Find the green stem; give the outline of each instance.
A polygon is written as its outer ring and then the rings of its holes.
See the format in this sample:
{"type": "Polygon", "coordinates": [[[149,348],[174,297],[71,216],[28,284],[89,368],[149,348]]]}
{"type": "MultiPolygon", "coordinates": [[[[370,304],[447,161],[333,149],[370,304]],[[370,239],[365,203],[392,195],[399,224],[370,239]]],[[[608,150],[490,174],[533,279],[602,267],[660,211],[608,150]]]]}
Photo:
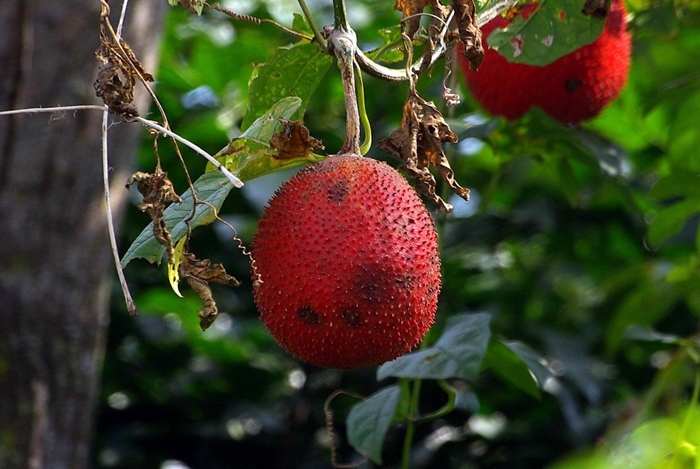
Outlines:
{"type": "Polygon", "coordinates": [[[402,460],[402,469],[410,469],[410,459],[416,425],[416,418],[419,412],[419,400],[422,381],[419,379],[414,381],[410,399],[408,415],[410,416],[407,426],[404,440],[402,460]]]}
{"type": "Polygon", "coordinates": [[[362,72],[358,66],[357,62],[353,62],[356,78],[357,96],[360,120],[364,131],[364,139],[360,147],[360,154],[363,156],[369,152],[372,142],[372,132],[371,127],[367,113],[365,100],[364,87],[362,72]]]}
{"type": "Polygon", "coordinates": [[[345,4],[345,0],[333,0],[334,13],[335,29],[340,28],[346,31],[350,31],[350,27],[347,18],[346,8],[345,4]]]}
{"type": "Polygon", "coordinates": [[[316,42],[320,44],[322,48],[326,51],[328,50],[326,41],[315,22],[307,5],[306,4],[305,0],[298,0],[299,5],[302,10],[307,21],[313,32],[316,42]]]}
{"type": "Polygon", "coordinates": [[[437,380],[439,386],[447,393],[448,397],[448,401],[443,407],[436,411],[421,417],[420,420],[425,421],[433,420],[444,416],[448,414],[454,410],[456,406],[456,401],[457,393],[455,389],[451,386],[444,380],[437,380]]]}

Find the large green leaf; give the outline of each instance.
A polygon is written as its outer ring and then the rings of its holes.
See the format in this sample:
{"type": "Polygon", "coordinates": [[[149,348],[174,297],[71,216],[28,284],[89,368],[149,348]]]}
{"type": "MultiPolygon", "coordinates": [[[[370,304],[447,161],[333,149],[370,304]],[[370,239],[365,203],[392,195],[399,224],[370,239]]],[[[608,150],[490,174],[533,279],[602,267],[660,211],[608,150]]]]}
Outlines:
{"type": "Polygon", "coordinates": [[[301,43],[292,46],[277,49],[268,63],[260,65],[255,68],[249,84],[249,104],[248,111],[242,122],[241,128],[245,130],[258,118],[266,112],[277,101],[288,96],[296,96],[300,98],[303,104],[290,119],[300,119],[311,96],[332,63],[332,57],[322,52],[317,44],[301,43]]]}
{"type": "MultiPolygon", "coordinates": [[[[217,171],[203,174],[194,184],[198,199],[212,205],[218,210],[233,186],[223,174],[217,171]]],[[[151,222],[139,235],[129,248],[121,261],[122,268],[126,266],[130,261],[136,258],[143,258],[152,263],[159,262],[165,253],[165,247],[159,244],[153,235],[153,223],[151,222]]],[[[163,215],[174,245],[187,232],[187,226],[184,221],[190,216],[193,206],[193,199],[191,191],[187,191],[182,196],[182,204],[172,204],[165,209],[163,215]]],[[[192,227],[208,224],[215,220],[215,215],[211,207],[207,205],[198,205],[196,213],[190,222],[192,227]]]]}
{"type": "Polygon", "coordinates": [[[582,2],[578,0],[542,0],[537,10],[525,20],[520,17],[505,29],[496,29],[489,36],[487,40],[490,47],[496,49],[509,61],[533,65],[543,66],[553,62],[559,58],[572,52],[581,47],[594,41],[600,34],[604,25],[604,21],[582,13],[582,2]]]}
{"type": "MultiPolygon", "coordinates": [[[[268,142],[280,125],[279,117],[287,119],[297,112],[302,103],[298,97],[287,97],[278,101],[262,116],[253,123],[240,138],[234,140],[225,148],[217,154],[217,159],[238,178],[245,182],[275,171],[288,167],[296,166],[314,159],[303,158],[280,160],[273,157],[275,152],[270,149],[268,142]]],[[[212,166],[208,166],[208,171],[194,182],[194,188],[200,201],[209,203],[218,210],[233,187],[226,177],[212,166]]],[[[166,249],[153,237],[153,223],[150,223],[139,235],[129,248],[121,261],[123,267],[136,258],[143,258],[152,263],[160,261],[166,249]]],[[[183,200],[182,204],[172,204],[165,209],[163,215],[174,245],[187,232],[187,225],[185,221],[192,213],[193,201],[191,190],[181,195],[183,200]]],[[[191,228],[212,223],[215,219],[214,210],[206,204],[199,205],[190,223],[191,228]]]]}
{"type": "Polygon", "coordinates": [[[398,405],[401,392],[398,385],[394,385],[382,389],[363,401],[355,405],[350,411],[347,421],[348,442],[359,452],[367,455],[370,459],[378,464],[382,463],[381,454],[384,437],[392,421],[398,405]]]}
{"type": "MultiPolygon", "coordinates": [[[[279,131],[280,125],[279,118],[289,119],[298,112],[302,105],[301,99],[296,97],[288,97],[282,99],[275,104],[238,138],[232,139],[228,146],[217,153],[214,157],[231,172],[244,182],[284,169],[298,166],[305,163],[315,162],[324,157],[310,154],[307,158],[280,159],[274,157],[276,151],[270,147],[269,142],[275,132],[279,131]]],[[[206,171],[212,171],[217,169],[210,163],[206,166],[206,171]]]]}
{"type": "Polygon", "coordinates": [[[538,398],[546,380],[551,374],[548,368],[543,364],[543,360],[534,350],[522,343],[517,341],[491,340],[484,361],[484,369],[489,368],[505,381],[510,383],[527,393],[538,398]]]}
{"type": "Polygon", "coordinates": [[[377,372],[377,379],[381,380],[387,377],[434,379],[460,378],[466,380],[474,380],[480,368],[488,347],[490,336],[489,324],[491,315],[484,313],[459,315],[449,318],[446,324],[445,330],[437,342],[432,346],[423,350],[405,355],[380,366],[377,372]]]}

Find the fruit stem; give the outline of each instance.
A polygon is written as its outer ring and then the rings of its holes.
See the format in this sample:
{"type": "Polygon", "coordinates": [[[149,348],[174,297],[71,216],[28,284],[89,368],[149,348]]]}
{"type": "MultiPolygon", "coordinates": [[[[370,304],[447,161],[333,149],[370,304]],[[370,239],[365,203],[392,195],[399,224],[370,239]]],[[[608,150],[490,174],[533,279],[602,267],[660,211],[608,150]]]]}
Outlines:
{"type": "MultiPolygon", "coordinates": [[[[344,90],[346,113],[346,134],[344,143],[339,155],[361,155],[360,142],[360,117],[356,93],[354,69],[354,58],[357,47],[357,40],[354,30],[337,25],[328,38],[330,48],[337,58],[344,90]]],[[[336,10],[336,23],[345,20],[344,11],[344,2],[340,0],[334,0],[334,6],[342,3],[341,14],[336,10]]]]}
{"type": "Polygon", "coordinates": [[[334,16],[334,21],[335,29],[342,29],[346,31],[350,31],[350,27],[347,18],[346,8],[345,4],[345,0],[333,0],[334,16]]]}

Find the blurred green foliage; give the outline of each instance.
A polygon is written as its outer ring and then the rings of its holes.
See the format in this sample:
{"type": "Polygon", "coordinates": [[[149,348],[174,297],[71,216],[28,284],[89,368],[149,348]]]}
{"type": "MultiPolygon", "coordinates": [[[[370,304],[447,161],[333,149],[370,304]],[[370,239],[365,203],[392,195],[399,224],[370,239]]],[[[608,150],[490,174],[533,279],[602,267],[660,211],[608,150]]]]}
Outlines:
{"type": "MultiPolygon", "coordinates": [[[[470,203],[452,196],[453,215],[435,214],[441,234],[443,285],[436,324],[425,343],[435,345],[450,319],[465,313],[488,313],[491,337],[481,370],[472,380],[448,379],[454,394],[454,411],[415,426],[411,459],[414,468],[498,468],[693,467],[697,462],[697,343],[693,340],[700,313],[700,235],[698,231],[700,159],[700,8],[695,0],[632,1],[628,2],[634,39],[633,65],[626,90],[601,116],[577,129],[563,126],[536,109],[512,124],[484,115],[470,98],[458,72],[449,76],[447,84],[462,96],[463,103],[444,112],[461,142],[446,149],[459,182],[473,190],[470,203]],[[521,363],[528,364],[542,390],[530,383],[521,363]]],[[[221,315],[205,334],[198,327],[199,298],[183,286],[184,300],[173,295],[163,268],[136,260],[126,270],[140,316],[128,317],[115,284],[94,465],[100,468],[330,468],[331,453],[323,402],[337,389],[364,396],[403,393],[418,381],[376,380],[376,369],[345,372],[315,368],[286,355],[265,331],[253,303],[248,260],[228,227],[218,224],[195,229],[189,247],[198,257],[220,262],[244,284],[236,290],[213,286],[221,315]]],[[[248,82],[257,64],[268,62],[278,48],[298,41],[270,25],[238,22],[206,9],[201,17],[179,7],[169,10],[155,89],[174,130],[214,155],[240,133],[248,105],[248,82]]],[[[331,153],[340,149],[345,128],[342,89],[335,65],[331,65],[307,106],[303,122],[331,153]]],[[[220,212],[247,246],[265,202],[293,169],[261,177],[230,193],[220,212]]],[[[385,0],[351,0],[347,10],[363,51],[384,47],[400,17],[385,0]]],[[[407,86],[365,78],[367,106],[376,142],[399,125],[407,86]]],[[[299,8],[293,0],[270,2],[234,0],[224,3],[236,12],[274,19],[290,27],[299,8]]],[[[338,462],[363,460],[347,443],[346,423],[357,398],[343,394],[331,401],[338,462]]],[[[378,453],[385,467],[399,467],[407,425],[391,423],[378,453]]],[[[425,379],[417,406],[424,415],[442,409],[448,397],[441,382],[425,379]]],[[[162,163],[180,194],[188,187],[185,175],[171,146],[163,139],[158,147],[162,163]]],[[[442,62],[417,82],[420,95],[439,104],[445,75],[442,62]]],[[[129,246],[150,220],[136,209],[137,197],[132,200],[120,245],[129,246]]],[[[155,165],[152,141],[145,137],[137,166],[149,172],[155,165]]],[[[320,25],[332,23],[331,1],[309,3],[320,25]]],[[[186,150],[186,163],[194,180],[205,171],[205,161],[186,150]]],[[[407,413],[411,406],[397,397],[397,411],[407,413]]],[[[399,163],[374,149],[368,156],[399,163]]],[[[393,51],[386,62],[402,59],[393,51]]]]}

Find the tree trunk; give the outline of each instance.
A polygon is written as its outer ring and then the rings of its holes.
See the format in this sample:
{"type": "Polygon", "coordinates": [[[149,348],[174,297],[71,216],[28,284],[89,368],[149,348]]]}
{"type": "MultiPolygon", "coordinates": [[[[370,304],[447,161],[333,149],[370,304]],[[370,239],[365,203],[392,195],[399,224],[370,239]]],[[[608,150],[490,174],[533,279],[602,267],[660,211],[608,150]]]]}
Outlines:
{"type": "MultiPolygon", "coordinates": [[[[109,246],[103,198],[101,159],[101,113],[97,111],[78,111],[74,113],[0,116],[0,468],[26,468],[79,469],[89,466],[92,431],[108,317],[108,303],[113,267],[109,246]]],[[[101,5],[99,0],[73,0],[67,3],[50,0],[3,0],[0,17],[0,110],[97,103],[92,85],[95,79],[101,5]]],[[[131,0],[123,35],[148,69],[152,70],[165,0],[131,0]]],[[[125,199],[124,186],[141,132],[141,126],[123,124],[110,129],[110,164],[114,190],[112,200],[117,214],[125,199]]],[[[112,19],[115,25],[122,2],[112,2],[112,19]]],[[[143,110],[144,100],[136,103],[143,110]]]]}

